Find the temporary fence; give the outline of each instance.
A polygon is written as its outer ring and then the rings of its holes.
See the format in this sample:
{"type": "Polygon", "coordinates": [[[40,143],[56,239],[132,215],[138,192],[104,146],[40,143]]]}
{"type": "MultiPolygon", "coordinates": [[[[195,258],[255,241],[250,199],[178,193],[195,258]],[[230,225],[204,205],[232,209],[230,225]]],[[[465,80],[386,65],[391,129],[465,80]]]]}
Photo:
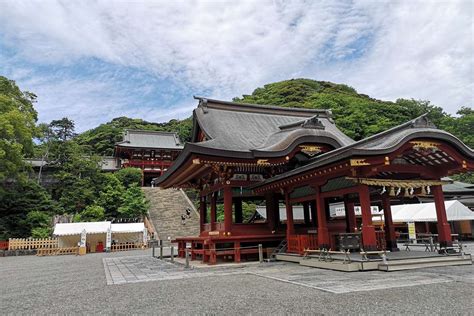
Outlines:
{"type": "Polygon", "coordinates": [[[28,250],[43,249],[47,249],[58,248],[58,239],[54,238],[32,239],[34,238],[10,238],[8,244],[8,250],[28,250]]]}
{"type": "Polygon", "coordinates": [[[147,246],[143,243],[134,243],[128,242],[126,243],[120,243],[112,244],[111,247],[111,252],[124,251],[136,249],[143,249],[147,246]]]}
{"type": "Polygon", "coordinates": [[[64,248],[52,248],[48,249],[46,248],[42,249],[38,249],[37,254],[39,256],[61,255],[72,255],[70,254],[78,255],[79,251],[79,247],[68,247],[64,248]]]}

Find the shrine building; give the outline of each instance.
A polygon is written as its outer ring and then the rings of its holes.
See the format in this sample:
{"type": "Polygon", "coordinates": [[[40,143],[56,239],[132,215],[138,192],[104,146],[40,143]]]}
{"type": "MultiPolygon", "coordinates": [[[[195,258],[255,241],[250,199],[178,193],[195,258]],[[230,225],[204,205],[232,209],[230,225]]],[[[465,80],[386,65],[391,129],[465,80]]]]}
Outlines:
{"type": "Polygon", "coordinates": [[[174,160],[178,157],[183,148],[181,141],[176,133],[156,131],[138,130],[126,130],[122,141],[115,144],[114,157],[120,161],[120,168],[134,167],[141,169],[143,173],[142,182],[142,186],[150,185],[153,178],[161,176],[172,164],[174,160]]]}
{"type": "Polygon", "coordinates": [[[171,167],[155,181],[161,188],[196,188],[200,193],[200,235],[178,238],[179,255],[183,256],[186,244],[191,244],[191,258],[213,264],[221,257],[239,262],[243,256],[255,256],[257,244],[272,249],[285,242],[287,253],[303,254],[306,249],[338,249],[340,234],[361,233],[361,249],[368,251],[384,249],[394,252],[398,250],[390,208],[391,202],[401,196],[433,196],[436,207],[438,240],[441,247],[449,248],[452,244],[450,227],[447,221],[442,186],[446,182],[440,179],[453,174],[474,170],[474,152],[453,135],[435,127],[425,115],[360,141],[354,141],[337,128],[329,110],[293,108],[245,104],[198,98],[199,104],[193,113],[193,126],[192,141],[186,145],[171,167]],[[266,217],[264,221],[243,221],[242,204],[245,200],[265,205],[266,217]],[[379,205],[384,212],[384,229],[378,229],[372,222],[371,205],[379,205]],[[329,203],[345,203],[346,214],[345,218],[329,218],[329,203]],[[296,204],[303,209],[304,220],[296,223],[293,219],[293,208],[296,204]],[[223,205],[224,220],[219,221],[216,215],[219,204],[223,205]],[[279,204],[286,206],[286,219],[280,220],[279,204]],[[357,219],[353,210],[356,206],[361,208],[361,219],[357,219]]]}

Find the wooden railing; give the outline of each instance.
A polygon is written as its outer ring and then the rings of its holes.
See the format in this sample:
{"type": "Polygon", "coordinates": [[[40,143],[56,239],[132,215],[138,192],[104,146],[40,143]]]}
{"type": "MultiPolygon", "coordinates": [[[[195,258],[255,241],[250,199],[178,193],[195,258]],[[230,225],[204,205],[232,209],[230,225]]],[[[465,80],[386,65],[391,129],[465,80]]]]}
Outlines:
{"type": "Polygon", "coordinates": [[[318,249],[318,244],[317,235],[315,234],[305,234],[303,235],[291,235],[287,237],[288,244],[287,245],[287,252],[291,253],[304,254],[305,249],[318,249]]]}
{"type": "Polygon", "coordinates": [[[9,245],[9,241],[2,241],[4,240],[0,241],[0,250],[8,250],[9,245]]]}
{"type": "Polygon", "coordinates": [[[54,248],[46,249],[48,248],[42,249],[38,249],[37,254],[37,256],[41,256],[60,255],[70,255],[75,254],[73,255],[78,255],[79,251],[79,247],[67,247],[63,248],[54,248]]]}
{"type": "Polygon", "coordinates": [[[143,249],[147,246],[143,243],[138,242],[136,243],[132,243],[128,242],[126,243],[122,243],[112,244],[111,247],[111,252],[124,251],[136,249],[143,249]]]}
{"type": "Polygon", "coordinates": [[[8,248],[10,250],[24,250],[45,249],[58,248],[58,239],[47,238],[43,239],[34,239],[30,238],[26,239],[18,238],[10,238],[8,248]]]}

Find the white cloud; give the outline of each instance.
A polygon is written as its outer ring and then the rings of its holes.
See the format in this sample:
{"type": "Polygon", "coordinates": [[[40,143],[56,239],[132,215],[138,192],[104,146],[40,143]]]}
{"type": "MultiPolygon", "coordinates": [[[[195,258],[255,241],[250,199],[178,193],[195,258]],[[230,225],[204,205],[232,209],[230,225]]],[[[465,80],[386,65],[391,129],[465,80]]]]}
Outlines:
{"type": "MultiPolygon", "coordinates": [[[[295,77],[308,76],[318,80],[331,80],[352,85],[359,91],[378,98],[395,99],[400,96],[427,99],[453,113],[461,105],[473,105],[473,66],[472,1],[433,2],[417,1],[376,2],[372,1],[341,2],[329,1],[165,1],[139,2],[81,1],[15,1],[3,1],[0,13],[0,36],[15,54],[12,60],[0,62],[0,67],[8,68],[13,75],[31,74],[32,70],[15,64],[26,60],[31,65],[41,65],[46,68],[71,67],[80,62],[96,60],[150,75],[161,80],[171,81],[176,88],[191,94],[172,108],[178,112],[187,111],[195,104],[191,99],[192,90],[195,94],[206,93],[213,97],[229,99],[269,82],[295,77]]],[[[96,72],[89,78],[76,79],[71,73],[33,80],[28,78],[29,88],[41,96],[39,106],[41,112],[66,111],[65,115],[79,115],[81,121],[89,121],[89,116],[96,120],[103,115],[109,118],[112,113],[122,115],[132,112],[138,115],[148,111],[140,103],[139,94],[127,93],[117,81],[109,67],[102,76],[96,72]],[[60,106],[63,97],[71,102],[66,106],[60,106]],[[67,86],[68,92],[61,93],[67,86]]],[[[159,88],[141,81],[143,94],[159,88]]],[[[173,100],[172,92],[166,90],[164,97],[173,100]]],[[[37,70],[33,75],[42,75],[37,70]]]]}
{"type": "MultiPolygon", "coordinates": [[[[474,106],[474,67],[473,12],[472,2],[468,1],[435,2],[433,6],[428,6],[427,2],[414,1],[410,2],[397,2],[388,6],[383,15],[384,19],[373,24],[378,27],[372,46],[363,57],[353,62],[342,65],[336,70],[332,67],[325,68],[323,74],[334,80],[345,82],[355,87],[360,91],[378,98],[392,100],[403,97],[429,100],[453,113],[462,106],[474,106]]],[[[380,17],[380,12],[373,17],[380,17]]]]}

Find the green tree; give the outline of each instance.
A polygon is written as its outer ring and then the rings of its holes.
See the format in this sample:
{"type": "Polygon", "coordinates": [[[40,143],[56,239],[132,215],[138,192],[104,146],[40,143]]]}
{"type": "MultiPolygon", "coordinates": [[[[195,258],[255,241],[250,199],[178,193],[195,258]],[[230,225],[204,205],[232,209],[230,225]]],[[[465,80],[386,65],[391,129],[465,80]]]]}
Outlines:
{"type": "Polygon", "coordinates": [[[105,180],[103,183],[101,190],[99,194],[99,198],[97,199],[96,204],[104,208],[106,217],[119,217],[118,208],[123,204],[123,197],[125,192],[125,188],[121,182],[117,178],[113,173],[104,175],[105,180]]]}
{"type": "Polygon", "coordinates": [[[78,213],[88,206],[94,203],[99,193],[103,179],[103,175],[101,171],[100,164],[101,158],[97,156],[89,156],[85,155],[84,148],[74,141],[74,121],[64,118],[60,120],[53,121],[49,124],[49,128],[53,136],[49,137],[47,146],[49,147],[49,165],[56,169],[55,177],[58,183],[52,188],[53,196],[63,207],[68,213],[78,213]]]}
{"type": "Polygon", "coordinates": [[[52,230],[50,227],[36,227],[31,230],[31,237],[34,238],[47,238],[51,236],[52,230]]]}
{"type": "Polygon", "coordinates": [[[137,185],[137,186],[141,185],[142,177],[142,170],[138,168],[125,168],[116,172],[115,175],[117,178],[122,184],[124,186],[128,188],[132,185],[137,185]]]}
{"type": "Polygon", "coordinates": [[[74,221],[90,222],[101,221],[105,220],[105,211],[103,207],[96,205],[91,205],[87,207],[84,210],[74,217],[74,221]]]}
{"type": "Polygon", "coordinates": [[[27,215],[26,220],[27,224],[33,227],[46,227],[51,226],[51,222],[52,218],[51,216],[44,212],[38,211],[30,211],[27,215]]]}
{"type": "Polygon", "coordinates": [[[59,120],[53,120],[50,124],[50,128],[51,128],[53,132],[60,141],[65,142],[72,139],[72,138],[76,136],[75,130],[75,126],[74,121],[73,121],[66,117],[63,118],[59,120]]]}
{"type": "Polygon", "coordinates": [[[457,112],[457,116],[447,116],[441,121],[440,127],[447,131],[448,131],[460,138],[465,144],[474,149],[474,110],[469,107],[461,107],[457,112]]]}
{"type": "Polygon", "coordinates": [[[135,185],[131,185],[126,191],[123,198],[123,204],[118,210],[122,217],[129,218],[133,218],[143,216],[147,214],[149,209],[149,201],[147,201],[141,188],[135,185]]]}
{"type": "Polygon", "coordinates": [[[52,215],[62,213],[63,210],[56,201],[52,200],[50,194],[42,187],[35,182],[31,181],[18,181],[0,191],[0,239],[17,238],[23,238],[31,236],[31,229],[41,223],[48,222],[52,215]],[[37,218],[44,219],[48,218],[48,220],[41,221],[37,218]]]}
{"type": "Polygon", "coordinates": [[[46,238],[50,236],[52,231],[52,216],[44,212],[38,211],[32,211],[27,214],[26,220],[24,221],[25,225],[31,227],[31,237],[36,238],[46,238]]]}
{"type": "Polygon", "coordinates": [[[4,77],[0,76],[0,183],[8,179],[12,180],[16,179],[22,175],[25,168],[23,157],[32,153],[33,147],[32,138],[35,132],[35,123],[37,119],[37,114],[33,107],[36,97],[34,94],[27,92],[22,92],[15,83],[15,82],[4,77]]]}
{"type": "MultiPolygon", "coordinates": [[[[457,116],[446,116],[442,122],[440,127],[449,132],[450,132],[458,137],[467,145],[471,148],[474,148],[474,110],[469,107],[461,107],[461,109],[457,112],[457,116]]],[[[474,172],[468,172],[452,176],[453,179],[458,181],[470,183],[474,183],[474,172]]]]}

